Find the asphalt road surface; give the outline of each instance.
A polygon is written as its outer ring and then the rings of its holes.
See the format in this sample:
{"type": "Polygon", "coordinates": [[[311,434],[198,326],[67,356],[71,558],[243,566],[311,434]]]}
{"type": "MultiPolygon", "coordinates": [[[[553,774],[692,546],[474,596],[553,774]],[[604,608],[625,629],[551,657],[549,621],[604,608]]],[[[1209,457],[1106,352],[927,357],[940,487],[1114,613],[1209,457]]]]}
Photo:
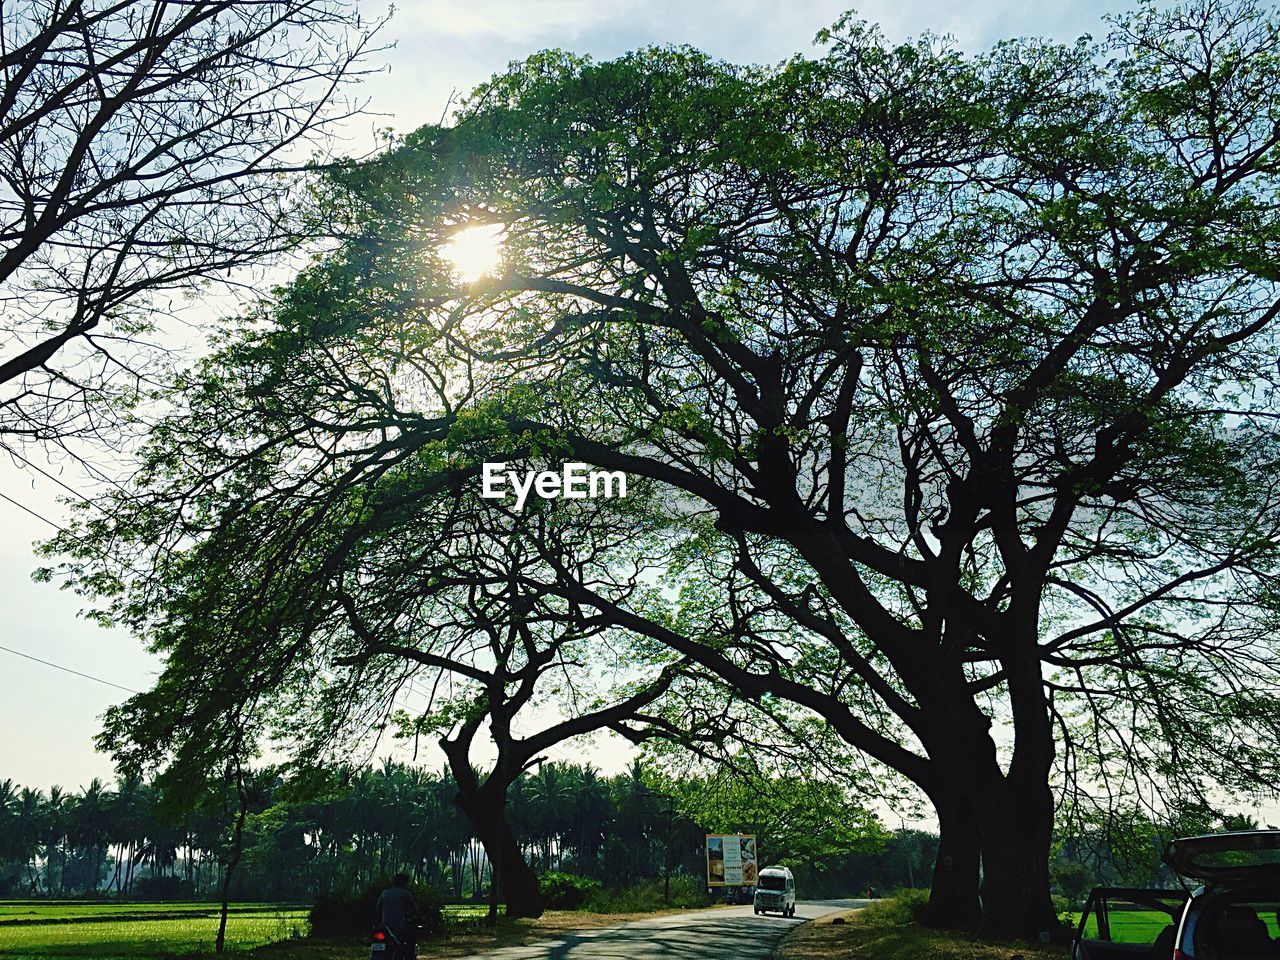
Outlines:
{"type": "Polygon", "coordinates": [[[662,916],[548,939],[522,946],[505,948],[482,955],[475,960],[769,960],[779,941],[793,926],[829,913],[866,906],[866,899],[799,902],[795,919],[786,919],[773,915],[755,916],[751,906],[725,908],[662,916]]]}

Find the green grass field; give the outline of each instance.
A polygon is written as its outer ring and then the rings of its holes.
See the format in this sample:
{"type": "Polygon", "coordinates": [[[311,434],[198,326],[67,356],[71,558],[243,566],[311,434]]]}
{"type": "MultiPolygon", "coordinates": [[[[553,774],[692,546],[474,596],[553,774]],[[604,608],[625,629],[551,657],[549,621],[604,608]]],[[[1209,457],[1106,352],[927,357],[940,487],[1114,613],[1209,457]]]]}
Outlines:
{"type": "MultiPolygon", "coordinates": [[[[82,902],[0,901],[0,958],[69,958],[90,957],[117,960],[142,960],[205,953],[213,949],[219,913],[217,904],[199,903],[129,904],[82,902]]],[[[229,913],[227,936],[229,949],[242,950],[306,934],[308,911],[293,905],[233,903],[229,913]]]]}
{"type": "MultiPolygon", "coordinates": [[[[1152,943],[1164,927],[1173,921],[1168,915],[1161,912],[1134,908],[1130,909],[1109,909],[1108,918],[1112,943],[1152,943]]],[[[1280,926],[1273,911],[1258,909],[1259,916],[1267,925],[1269,934],[1273,939],[1280,935],[1280,926]]],[[[1096,923],[1091,915],[1084,931],[1085,939],[1097,938],[1096,923]]]]}
{"type": "MultiPolygon", "coordinates": [[[[107,901],[0,901],[0,959],[27,958],[34,960],[93,957],[99,960],[149,960],[206,955],[212,951],[218,923],[219,905],[202,902],[152,903],[118,903],[107,901]]],[[[229,909],[228,948],[241,951],[307,934],[307,908],[297,905],[248,903],[232,903],[229,909]]],[[[487,905],[447,905],[443,912],[448,923],[461,924],[482,920],[488,913],[487,905]]]]}
{"type": "MultiPolygon", "coordinates": [[[[1134,909],[1128,910],[1113,909],[1108,911],[1108,918],[1112,942],[1123,943],[1153,943],[1162,929],[1172,921],[1169,915],[1158,911],[1134,909]]],[[[1098,936],[1094,917],[1091,913],[1083,934],[1086,939],[1094,939],[1098,936]]]]}
{"type": "Polygon", "coordinates": [[[458,923],[476,920],[484,920],[488,915],[489,909],[488,905],[474,904],[450,904],[443,907],[444,920],[450,923],[458,923]]]}

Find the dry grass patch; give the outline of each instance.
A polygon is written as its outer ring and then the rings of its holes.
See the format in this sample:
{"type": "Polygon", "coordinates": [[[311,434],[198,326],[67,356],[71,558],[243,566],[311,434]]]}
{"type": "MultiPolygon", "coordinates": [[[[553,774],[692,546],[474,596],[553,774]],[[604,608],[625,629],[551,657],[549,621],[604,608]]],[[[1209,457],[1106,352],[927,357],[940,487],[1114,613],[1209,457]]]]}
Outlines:
{"type": "Polygon", "coordinates": [[[859,910],[824,917],[799,926],[786,938],[776,954],[777,960],[1013,960],[1019,956],[1028,960],[1055,960],[1068,955],[1067,946],[993,943],[962,935],[941,933],[927,929],[915,923],[893,923],[871,916],[862,916],[859,910]]]}

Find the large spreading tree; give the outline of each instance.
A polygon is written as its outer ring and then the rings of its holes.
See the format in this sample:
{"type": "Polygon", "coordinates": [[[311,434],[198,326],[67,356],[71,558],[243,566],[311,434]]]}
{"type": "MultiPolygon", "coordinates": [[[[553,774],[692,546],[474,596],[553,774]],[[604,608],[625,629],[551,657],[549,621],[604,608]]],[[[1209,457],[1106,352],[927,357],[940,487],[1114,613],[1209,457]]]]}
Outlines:
{"type": "MultiPolygon", "coordinates": [[[[1094,794],[1146,784],[1212,799],[1276,784],[1277,656],[1272,634],[1280,502],[1276,481],[1280,35],[1270,13],[1251,3],[1204,2],[1164,12],[1147,6],[1115,22],[1106,44],[1017,41],[968,57],[932,37],[896,47],[849,19],[823,35],[824,52],[772,68],[736,67],[686,49],[649,49],[603,64],[557,52],[534,56],[476,91],[450,125],[422,128],[394,153],[331,178],[323,200],[338,243],[214,360],[177,387],[186,407],[156,431],[134,494],[63,541],[85,586],[113,599],[107,615],[159,635],[207,615],[259,617],[253,591],[194,588],[182,569],[192,549],[224,557],[223,583],[235,582],[249,525],[270,519],[279,562],[247,565],[266,590],[283,563],[304,563],[322,593],[361,532],[420,537],[454,510],[475,510],[485,459],[521,467],[573,460],[628,473],[637,492],[609,515],[635,525],[631,537],[564,536],[530,523],[519,591],[568,603],[577,616],[632,636],[635,662],[679,656],[750,699],[801,709],[929,797],[942,830],[931,895],[932,920],[1021,936],[1054,927],[1047,869],[1057,782],[1094,794]],[[503,260],[484,280],[461,282],[448,256],[456,233],[479,224],[501,231],[503,260]]],[[[539,501],[524,509],[562,518],[562,509],[539,501]]],[[[444,562],[421,552],[425,572],[444,562]]]]}

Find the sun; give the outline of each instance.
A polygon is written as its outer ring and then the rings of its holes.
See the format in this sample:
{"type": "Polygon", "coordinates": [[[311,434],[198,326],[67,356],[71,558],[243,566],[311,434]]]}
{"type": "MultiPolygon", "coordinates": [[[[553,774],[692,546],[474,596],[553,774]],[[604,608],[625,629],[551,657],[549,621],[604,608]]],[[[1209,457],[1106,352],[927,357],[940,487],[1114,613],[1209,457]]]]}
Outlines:
{"type": "Polygon", "coordinates": [[[455,233],[442,249],[442,256],[453,268],[459,279],[466,283],[472,283],[496,273],[503,259],[502,238],[504,223],[478,225],[465,228],[455,233]]]}

